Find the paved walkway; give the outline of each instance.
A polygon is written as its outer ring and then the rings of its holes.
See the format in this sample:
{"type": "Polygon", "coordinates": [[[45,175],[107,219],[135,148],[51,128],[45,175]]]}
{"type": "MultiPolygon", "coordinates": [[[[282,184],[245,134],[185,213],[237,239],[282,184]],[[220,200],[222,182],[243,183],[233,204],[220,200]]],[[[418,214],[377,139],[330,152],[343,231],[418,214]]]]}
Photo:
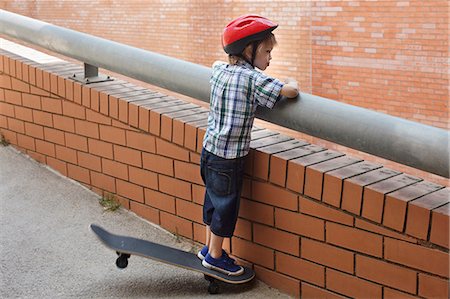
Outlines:
{"type": "MultiPolygon", "coordinates": [[[[96,223],[118,234],[130,235],[189,251],[193,249],[193,243],[185,240],[178,240],[171,234],[147,222],[128,211],[121,209],[115,212],[105,212],[99,204],[99,197],[79,184],[59,175],[10,147],[0,146],[0,298],[181,298],[203,298],[208,296],[207,289],[208,284],[200,274],[139,257],[130,257],[128,269],[120,270],[115,267],[116,254],[102,245],[88,228],[90,223],[96,223]]],[[[218,297],[253,298],[289,298],[255,279],[253,283],[239,286],[221,285],[221,293],[218,297]]]]}

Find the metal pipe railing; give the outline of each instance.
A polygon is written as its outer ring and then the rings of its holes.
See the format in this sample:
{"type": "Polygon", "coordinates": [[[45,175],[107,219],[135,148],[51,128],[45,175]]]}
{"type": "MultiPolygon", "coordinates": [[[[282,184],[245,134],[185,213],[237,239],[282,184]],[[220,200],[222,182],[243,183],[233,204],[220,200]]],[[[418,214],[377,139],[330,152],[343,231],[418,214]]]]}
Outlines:
{"type": "MultiPolygon", "coordinates": [[[[449,179],[449,131],[395,117],[316,96],[302,93],[297,100],[283,100],[270,112],[266,109],[258,109],[257,117],[282,126],[406,165],[445,177],[449,179]]],[[[140,49],[61,27],[2,10],[0,10],[0,33],[16,38],[81,61],[93,66],[99,67],[186,95],[209,103],[210,81],[211,69],[203,66],[140,49]]]]}

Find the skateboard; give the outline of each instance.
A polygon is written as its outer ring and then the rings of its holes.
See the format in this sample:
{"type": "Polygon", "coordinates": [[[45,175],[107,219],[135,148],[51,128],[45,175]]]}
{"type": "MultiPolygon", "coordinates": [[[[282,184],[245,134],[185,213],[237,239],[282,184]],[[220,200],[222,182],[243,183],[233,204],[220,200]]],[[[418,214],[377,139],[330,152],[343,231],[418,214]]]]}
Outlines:
{"type": "Polygon", "coordinates": [[[232,276],[212,270],[206,268],[202,266],[201,261],[196,254],[144,240],[127,236],[116,235],[109,232],[97,225],[91,223],[90,228],[104,245],[117,252],[116,266],[122,270],[128,266],[128,259],[133,255],[144,257],[175,266],[194,271],[204,274],[204,278],[209,282],[208,291],[211,294],[217,294],[219,290],[218,280],[230,284],[241,284],[249,282],[255,277],[255,273],[251,268],[244,267],[244,273],[238,276],[232,276]]]}

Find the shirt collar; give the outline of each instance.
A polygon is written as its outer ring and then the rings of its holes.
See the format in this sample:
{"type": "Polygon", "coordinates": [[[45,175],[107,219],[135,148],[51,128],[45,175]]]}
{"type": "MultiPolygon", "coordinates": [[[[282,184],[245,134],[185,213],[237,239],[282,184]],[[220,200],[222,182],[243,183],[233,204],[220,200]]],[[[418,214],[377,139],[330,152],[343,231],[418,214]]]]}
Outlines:
{"type": "Polygon", "coordinates": [[[245,60],[244,59],[240,59],[237,64],[239,66],[246,67],[244,68],[252,69],[253,71],[254,67],[252,65],[245,60]]]}

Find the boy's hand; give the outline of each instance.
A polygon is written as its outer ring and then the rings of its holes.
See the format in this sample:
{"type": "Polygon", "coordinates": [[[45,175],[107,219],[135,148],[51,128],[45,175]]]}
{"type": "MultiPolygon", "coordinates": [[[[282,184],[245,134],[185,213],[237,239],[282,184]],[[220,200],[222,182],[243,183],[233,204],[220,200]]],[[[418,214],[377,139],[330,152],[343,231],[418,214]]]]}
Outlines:
{"type": "Polygon", "coordinates": [[[296,98],[299,92],[298,89],[298,84],[296,80],[292,78],[287,78],[285,81],[286,83],[281,90],[280,94],[289,98],[296,98]]]}

